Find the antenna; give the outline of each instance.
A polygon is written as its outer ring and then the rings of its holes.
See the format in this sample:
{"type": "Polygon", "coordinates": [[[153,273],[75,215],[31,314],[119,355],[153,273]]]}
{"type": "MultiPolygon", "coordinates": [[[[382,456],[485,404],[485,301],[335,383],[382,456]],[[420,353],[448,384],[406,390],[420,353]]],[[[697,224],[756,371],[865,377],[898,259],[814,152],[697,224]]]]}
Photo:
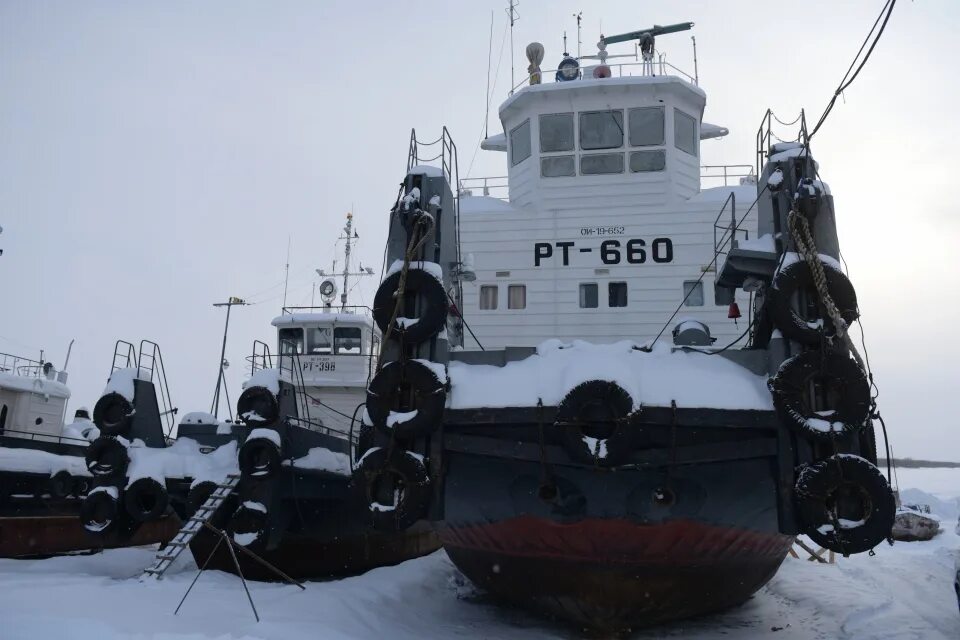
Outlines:
{"type": "MultiPolygon", "coordinates": [[[[227,309],[221,355],[214,399],[211,406],[211,412],[214,416],[218,415],[219,404],[221,388],[226,392],[225,374],[225,370],[228,364],[225,358],[225,351],[231,310],[233,306],[242,306],[250,304],[240,298],[232,296],[226,302],[214,303],[213,307],[226,307],[227,309]]],[[[233,419],[232,410],[229,406],[229,399],[228,406],[230,413],[231,420],[233,419]]]]}
{"type": "Polygon", "coordinates": [[[515,0],[508,0],[508,9],[506,10],[510,21],[510,37],[511,69],[511,90],[515,85],[514,66],[514,27],[515,21],[519,19],[519,15],[516,10],[520,3],[515,0]]]}
{"type": "Polygon", "coordinates": [[[698,69],[697,53],[696,42],[695,36],[691,36],[693,51],[693,58],[695,75],[694,78],[697,85],[699,84],[698,69]]]}
{"type": "MultiPolygon", "coordinates": [[[[349,290],[349,280],[351,276],[362,277],[373,273],[372,269],[363,269],[362,264],[357,272],[350,273],[350,264],[353,241],[359,239],[359,235],[353,228],[353,213],[349,211],[346,215],[346,223],[343,229],[344,235],[339,237],[338,240],[345,240],[344,266],[342,271],[343,287],[340,295],[341,311],[346,313],[349,290]]],[[[320,291],[325,303],[325,307],[329,307],[335,292],[335,288],[325,287],[328,281],[326,280],[320,285],[320,291]]],[[[336,259],[334,263],[332,276],[336,278],[336,259]]],[[[318,275],[325,276],[323,270],[317,270],[318,275]]],[[[331,278],[329,282],[335,286],[331,278]]]]}
{"type": "Polygon", "coordinates": [[[577,58],[581,58],[581,47],[582,43],[581,36],[581,31],[582,11],[572,15],[576,18],[577,26],[577,58]]]}
{"type": "Polygon", "coordinates": [[[491,10],[490,33],[488,51],[487,87],[486,92],[485,123],[484,139],[489,138],[489,116],[490,94],[490,76],[492,60],[492,48],[494,20],[494,14],[491,10]]]}
{"type": "MultiPolygon", "coordinates": [[[[283,307],[286,306],[288,286],[289,274],[289,268],[290,246],[290,237],[288,234],[288,244],[286,261],[285,268],[285,279],[284,284],[283,307]]],[[[229,317],[229,311],[228,314],[229,317]]]]}
{"type": "Polygon", "coordinates": [[[567,34],[565,30],[564,29],[563,36],[563,55],[566,56],[568,55],[567,42],[567,34]]]}

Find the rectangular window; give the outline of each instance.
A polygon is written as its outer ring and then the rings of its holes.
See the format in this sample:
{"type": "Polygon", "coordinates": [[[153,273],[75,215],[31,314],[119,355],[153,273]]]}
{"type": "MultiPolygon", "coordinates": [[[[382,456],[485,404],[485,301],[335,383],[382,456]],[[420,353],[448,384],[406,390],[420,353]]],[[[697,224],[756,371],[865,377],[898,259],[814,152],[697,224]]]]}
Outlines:
{"type": "Polygon", "coordinates": [[[608,285],[608,307],[627,307],[627,282],[610,282],[608,285]]]}
{"type": "Polygon", "coordinates": [[[334,331],[334,341],[335,351],[337,355],[359,355],[361,352],[361,344],[362,336],[360,327],[337,327],[334,331]]]}
{"type": "Polygon", "coordinates": [[[696,156],[697,152],[696,120],[691,116],[677,109],[674,109],[675,137],[675,147],[691,155],[696,156]]]}
{"type": "Polygon", "coordinates": [[[332,331],[330,327],[315,327],[307,330],[308,340],[307,348],[309,354],[324,354],[328,355],[332,353],[332,331]]]}
{"type": "Polygon", "coordinates": [[[623,153],[609,153],[607,154],[585,154],[581,155],[580,165],[580,173],[583,175],[594,175],[623,173],[624,169],[624,157],[623,153]]]}
{"type": "Polygon", "coordinates": [[[565,155],[563,156],[550,156],[541,158],[541,173],[542,177],[555,177],[576,176],[574,155],[565,155]]]}
{"type": "Polygon", "coordinates": [[[685,299],[684,306],[704,306],[704,298],[702,282],[694,281],[685,281],[683,284],[683,292],[685,299]]]}
{"type": "Polygon", "coordinates": [[[528,119],[510,131],[510,148],[511,166],[515,166],[530,157],[531,153],[530,122],[528,119]]]}
{"type": "Polygon", "coordinates": [[[280,341],[279,349],[280,353],[288,355],[295,354],[302,354],[304,345],[304,333],[302,328],[281,328],[278,333],[279,343],[280,341]]]}
{"type": "Polygon", "coordinates": [[[541,115],[539,121],[540,153],[571,151],[574,149],[574,128],[573,113],[541,115]]]}
{"type": "Polygon", "coordinates": [[[628,113],[629,119],[629,140],[631,146],[644,146],[661,145],[665,144],[664,125],[664,107],[643,107],[630,109],[628,113]]]}
{"type": "Polygon", "coordinates": [[[636,151],[630,153],[630,172],[650,172],[663,171],[665,167],[665,150],[653,150],[651,151],[636,151]]]}
{"type": "Polygon", "coordinates": [[[579,135],[581,149],[586,150],[619,148],[623,145],[623,110],[606,110],[600,111],[583,112],[579,114],[579,124],[580,128],[579,135]]]}
{"type": "Polygon", "coordinates": [[[494,285],[484,285],[480,287],[480,299],[479,301],[481,310],[493,310],[497,309],[498,303],[498,286],[494,285]]]}
{"type": "Polygon", "coordinates": [[[579,304],[580,308],[598,308],[598,285],[595,283],[581,283],[579,286],[579,304]]]}
{"type": "Polygon", "coordinates": [[[508,285],[508,309],[526,309],[526,289],[525,285],[508,285]]]}

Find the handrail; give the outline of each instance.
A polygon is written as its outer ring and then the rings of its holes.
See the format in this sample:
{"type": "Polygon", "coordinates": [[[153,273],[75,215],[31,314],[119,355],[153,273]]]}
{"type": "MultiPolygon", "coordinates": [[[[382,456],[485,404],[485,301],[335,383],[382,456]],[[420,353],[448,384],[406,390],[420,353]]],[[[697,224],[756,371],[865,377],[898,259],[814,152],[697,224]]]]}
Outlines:
{"type": "Polygon", "coordinates": [[[265,369],[273,368],[273,361],[271,352],[268,344],[259,340],[254,340],[253,345],[252,354],[245,359],[250,363],[250,372],[251,378],[257,371],[265,369]],[[257,363],[259,359],[260,364],[257,363]]]}
{"type": "Polygon", "coordinates": [[[349,305],[342,307],[338,306],[335,311],[333,308],[327,309],[321,306],[284,306],[281,311],[281,315],[293,315],[298,312],[312,312],[316,311],[321,313],[336,314],[340,314],[347,310],[355,309],[364,311],[372,314],[372,308],[366,305],[349,305]]]}
{"type": "Polygon", "coordinates": [[[742,164],[732,164],[728,165],[701,165],[701,180],[723,179],[723,186],[729,186],[729,180],[751,177],[755,177],[754,168],[752,165],[742,164]]]}
{"type": "MultiPolygon", "coordinates": [[[[749,230],[738,228],[736,212],[736,201],[735,192],[730,192],[716,218],[713,226],[714,246],[714,253],[717,258],[728,253],[727,244],[730,243],[730,248],[734,247],[737,231],[743,231],[745,241],[749,239],[749,230]],[[730,219],[729,224],[720,225],[720,220],[727,208],[728,204],[730,205],[730,219]],[[717,230],[722,230],[723,232],[718,241],[717,235],[717,230]]],[[[718,260],[715,264],[720,264],[718,260]]]]}
{"type": "Polygon", "coordinates": [[[788,123],[780,120],[772,110],[768,108],[762,118],[756,137],[756,175],[759,176],[774,144],[774,138],[778,142],[796,142],[806,146],[808,142],[808,134],[805,111],[801,109],[800,115],[794,120],[788,123]],[[786,140],[776,135],[773,131],[774,121],[783,127],[791,127],[799,122],[799,129],[796,136],[786,140]]]}
{"type": "MultiPolygon", "coordinates": [[[[39,438],[49,438],[48,442],[63,444],[69,444],[78,443],[87,446],[91,443],[87,440],[62,435],[58,436],[50,434],[37,432],[24,431],[5,428],[0,431],[0,436],[7,436],[10,434],[20,434],[23,436],[31,436],[28,438],[24,438],[35,442],[39,438]]],[[[11,437],[22,437],[20,435],[11,437]]]]}
{"type": "Polygon", "coordinates": [[[14,354],[0,353],[0,372],[13,374],[28,377],[41,377],[43,367],[45,363],[41,360],[35,360],[14,354]]]}
{"type": "Polygon", "coordinates": [[[139,349],[139,371],[149,371],[149,379],[152,383],[156,374],[156,386],[158,387],[162,410],[160,414],[167,424],[166,436],[170,437],[176,424],[176,416],[179,408],[173,406],[164,365],[162,358],[162,353],[158,344],[149,340],[142,340],[139,349]],[[149,358],[149,369],[145,362],[149,358]],[[149,353],[145,349],[150,349],[149,353]]]}
{"type": "Polygon", "coordinates": [[[139,368],[137,357],[137,352],[135,346],[130,342],[123,340],[116,340],[110,374],[119,369],[126,368],[139,368]],[[118,360],[125,364],[118,365],[118,360]],[[125,350],[121,351],[122,346],[125,350]]]}

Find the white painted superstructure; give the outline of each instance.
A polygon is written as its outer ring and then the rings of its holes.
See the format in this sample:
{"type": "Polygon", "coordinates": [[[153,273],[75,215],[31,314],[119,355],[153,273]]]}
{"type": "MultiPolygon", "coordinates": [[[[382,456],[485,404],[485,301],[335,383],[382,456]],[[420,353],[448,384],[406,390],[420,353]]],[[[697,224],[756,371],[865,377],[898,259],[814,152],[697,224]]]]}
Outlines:
{"type": "MultiPolygon", "coordinates": [[[[739,221],[757,197],[754,179],[732,179],[738,184],[701,189],[700,139],[720,137],[727,131],[702,121],[707,94],[689,80],[670,74],[570,80],[523,87],[504,102],[498,111],[505,135],[490,139],[484,148],[507,151],[508,199],[476,194],[477,189],[462,188],[459,200],[462,254],[471,257],[477,280],[464,283],[464,317],[485,348],[534,346],[549,338],[607,343],[625,339],[642,341],[658,334],[689,291],[690,297],[663,334],[667,336],[681,318],[697,318],[708,325],[719,347],[742,335],[748,319],[728,320],[729,300],[715,295],[715,240],[729,233],[731,214],[739,221]]],[[[756,215],[754,210],[739,227],[737,238],[755,237],[756,215]]],[[[465,348],[477,348],[477,343],[467,334],[465,348]]],[[[747,299],[740,297],[739,308],[748,309],[747,299]]]]}
{"type": "Polygon", "coordinates": [[[70,391],[66,384],[66,372],[57,372],[51,364],[6,354],[0,354],[0,435],[14,437],[55,441],[61,438],[67,402],[70,397],[70,391]]]}

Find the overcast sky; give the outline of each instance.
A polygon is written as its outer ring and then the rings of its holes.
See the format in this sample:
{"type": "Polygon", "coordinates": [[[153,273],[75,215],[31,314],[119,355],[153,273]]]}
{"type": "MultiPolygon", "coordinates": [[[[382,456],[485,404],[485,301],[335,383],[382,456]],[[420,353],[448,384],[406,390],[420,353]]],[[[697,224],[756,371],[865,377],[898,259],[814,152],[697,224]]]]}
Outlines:
{"type": "MultiPolygon", "coordinates": [[[[70,339],[77,339],[69,365],[73,407],[95,404],[107,376],[115,339],[155,339],[162,347],[175,403],[184,411],[210,409],[225,314],[210,305],[235,294],[257,304],[234,310],[228,347],[230,389],[234,403],[253,338],[275,341],[270,319],[280,312],[288,238],[291,248],[288,305],[309,304],[315,267],[329,267],[345,213],[353,208],[361,240],[355,256],[379,271],[389,209],[404,171],[410,127],[432,140],[446,124],[458,145],[460,172],[476,176],[505,174],[504,155],[475,150],[483,129],[490,18],[493,11],[494,90],[490,131],[500,132],[495,112],[510,86],[510,59],[504,2],[431,0],[399,2],[60,2],[1,0],[0,10],[0,351],[39,355],[62,365],[70,339]]],[[[956,301],[960,207],[953,192],[960,92],[956,67],[960,9],[952,0],[901,0],[868,66],[837,106],[812,147],[835,198],[842,249],[858,292],[872,363],[896,455],[960,460],[960,428],[953,396],[960,384],[960,303],[956,301]]],[[[701,85],[708,94],[706,120],[730,128],[728,138],[703,144],[704,164],[753,163],[756,129],[767,106],[791,121],[802,107],[813,117],[821,112],[884,2],[807,0],[800,9],[781,10],[766,0],[729,2],[521,1],[514,37],[516,77],[525,74],[524,46],[535,39],[546,45],[545,70],[559,62],[564,29],[576,49],[575,11],[583,10],[584,53],[593,52],[601,27],[608,35],[658,24],[695,21],[701,85]]],[[[693,68],[690,33],[659,37],[657,45],[679,68],[693,68]]],[[[355,303],[370,303],[376,283],[372,277],[352,293],[355,303]]]]}

